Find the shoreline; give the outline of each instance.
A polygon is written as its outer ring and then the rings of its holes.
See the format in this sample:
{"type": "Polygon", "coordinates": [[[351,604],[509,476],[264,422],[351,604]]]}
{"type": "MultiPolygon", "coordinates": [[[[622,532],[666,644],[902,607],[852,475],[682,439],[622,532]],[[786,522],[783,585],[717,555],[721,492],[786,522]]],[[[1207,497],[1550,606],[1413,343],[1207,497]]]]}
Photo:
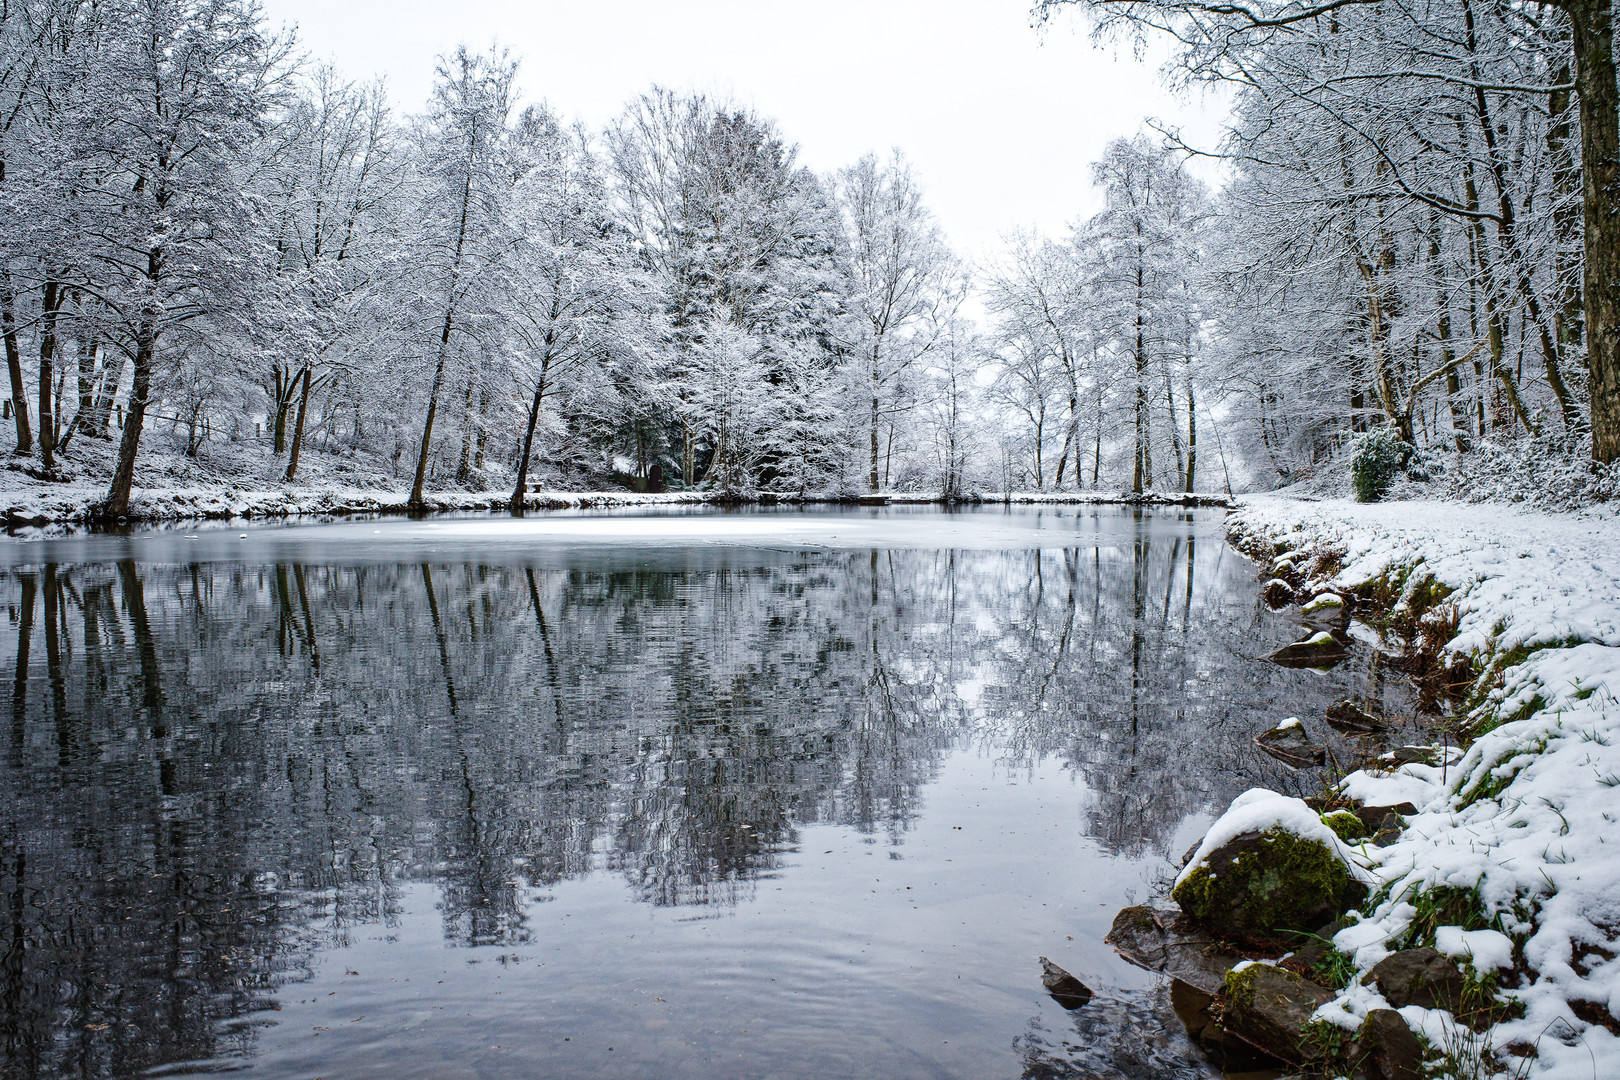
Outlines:
{"type": "MultiPolygon", "coordinates": [[[[413,511],[403,490],[331,487],[248,488],[231,485],[136,488],[129,514],[118,523],[124,525],[203,520],[244,521],[372,514],[393,516],[471,512],[508,513],[508,495],[488,492],[433,492],[426,497],[423,509],[413,511]]],[[[1041,492],[979,493],[947,501],[943,496],[903,492],[840,496],[794,496],[763,493],[741,496],[705,491],[646,493],[623,491],[531,491],[525,502],[525,511],[626,508],[640,506],[843,506],[1126,505],[1224,509],[1232,505],[1229,497],[1209,494],[1102,492],[1045,493],[1041,492]]],[[[102,487],[70,482],[53,489],[46,487],[0,492],[0,525],[9,530],[53,525],[88,526],[92,509],[104,493],[102,487]]]]}
{"type": "MultiPolygon", "coordinates": [[[[1266,1029],[1279,1056],[1305,1075],[1341,1075],[1375,1064],[1385,1075],[1490,1076],[1503,1069],[1525,1076],[1620,1075],[1620,818],[1620,553],[1613,519],[1439,503],[1354,504],[1262,497],[1243,500],[1227,515],[1228,542],[1260,566],[1260,594],[1275,608],[1333,593],[1377,631],[1380,648],[1452,701],[1457,741],[1433,749],[1428,761],[1375,758],[1325,786],[1320,811],[1373,812],[1380,834],[1342,845],[1341,856],[1370,892],[1324,929],[1319,943],[1240,962],[1236,950],[1206,988],[1210,1004],[1197,1021],[1254,1046],[1256,984],[1293,1001],[1285,1022],[1266,1029]],[[1432,970],[1451,972],[1463,990],[1449,1001],[1411,996],[1388,973],[1421,954],[1432,970]],[[1397,1042],[1410,1072],[1390,1071],[1397,1042]]],[[[1173,966],[1152,964],[1143,919],[1190,934],[1194,925],[1186,913],[1163,907],[1125,909],[1109,938],[1132,962],[1181,978],[1173,966]]],[[[1251,791],[1212,827],[1212,835],[1239,818],[1251,791]]]]}

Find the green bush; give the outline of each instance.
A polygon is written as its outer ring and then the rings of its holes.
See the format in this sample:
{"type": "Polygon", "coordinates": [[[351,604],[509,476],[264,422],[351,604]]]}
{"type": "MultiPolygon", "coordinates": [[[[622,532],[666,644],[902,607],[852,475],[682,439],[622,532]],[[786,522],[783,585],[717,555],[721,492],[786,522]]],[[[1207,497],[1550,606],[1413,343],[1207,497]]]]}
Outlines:
{"type": "Polygon", "coordinates": [[[1355,442],[1351,462],[1352,481],[1357,500],[1363,502],[1377,501],[1383,497],[1399,471],[1404,467],[1413,449],[1400,438],[1394,427],[1386,425],[1360,435],[1355,442]]]}

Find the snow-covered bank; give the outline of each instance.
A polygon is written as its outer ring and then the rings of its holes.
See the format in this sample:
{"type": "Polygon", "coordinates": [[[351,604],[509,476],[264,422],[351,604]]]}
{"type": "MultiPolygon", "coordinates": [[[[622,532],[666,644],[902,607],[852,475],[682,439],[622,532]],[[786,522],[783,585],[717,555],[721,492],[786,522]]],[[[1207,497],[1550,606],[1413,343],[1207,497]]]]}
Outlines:
{"type": "MultiPolygon", "coordinates": [[[[279,518],[367,513],[406,513],[409,489],[383,485],[362,486],[326,483],[267,484],[262,481],[243,483],[176,483],[134,489],[129,520],[136,521],[279,518]]],[[[0,525],[84,524],[106,494],[105,482],[81,480],[46,482],[16,471],[0,472],[0,525]]],[[[869,505],[925,505],[942,503],[940,496],[915,493],[884,493],[856,498],[795,498],[769,495],[738,500],[708,490],[646,494],[623,491],[531,491],[525,505],[530,510],[572,509],[738,502],[799,503],[859,503],[869,505]]],[[[1078,505],[1119,504],[1190,507],[1222,507],[1228,504],[1223,497],[1204,495],[1167,495],[1096,492],[1060,493],[977,493],[966,500],[975,503],[1078,505]]],[[[431,512],[464,511],[505,511],[510,496],[506,491],[428,491],[425,509],[431,512]]]]}
{"type": "Polygon", "coordinates": [[[1400,1013],[1449,1063],[1439,1075],[1490,1075],[1463,1069],[1488,1045],[1498,1071],[1553,1077],[1620,1077],[1620,688],[1620,525],[1611,517],[1522,513],[1503,507],[1416,503],[1360,504],[1253,499],[1239,506],[1228,519],[1234,539],[1243,549],[1304,581],[1301,594],[1332,590],[1381,609],[1405,636],[1434,638],[1441,662],[1459,670],[1465,659],[1476,681],[1462,730],[1475,741],[1456,765],[1356,771],[1341,782],[1343,794],[1372,806],[1410,801],[1418,808],[1397,840],[1381,848],[1365,843],[1355,856],[1376,880],[1372,900],[1333,941],[1358,972],[1317,1018],[1352,1028],[1385,1000],[1359,977],[1394,949],[1428,944],[1453,955],[1515,1012],[1477,1038],[1442,1011],[1409,1006],[1400,1013]]]}
{"type": "MultiPolygon", "coordinates": [[[[366,513],[405,513],[408,508],[408,489],[289,485],[277,487],[253,487],[229,485],[137,488],[132,499],[130,520],[145,521],[317,516],[366,513]]],[[[88,521],[93,507],[106,496],[105,484],[71,483],[0,488],[0,520],[9,525],[77,524],[88,521]]],[[[532,492],[525,501],[528,509],[611,508],[644,505],[702,504],[715,499],[707,492],[644,494],[622,492],[532,492]]],[[[429,512],[505,510],[509,497],[505,492],[428,492],[424,507],[429,512]]]]}

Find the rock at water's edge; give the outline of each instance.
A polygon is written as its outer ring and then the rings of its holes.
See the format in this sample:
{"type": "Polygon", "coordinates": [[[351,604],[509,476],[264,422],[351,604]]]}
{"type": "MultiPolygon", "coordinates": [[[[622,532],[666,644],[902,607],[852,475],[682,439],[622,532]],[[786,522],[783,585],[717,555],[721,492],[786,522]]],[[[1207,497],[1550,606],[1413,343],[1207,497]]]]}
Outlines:
{"type": "Polygon", "coordinates": [[[1366,888],[1355,881],[1339,856],[1320,841],[1303,838],[1278,826],[1261,832],[1244,832],[1212,850],[1171,891],[1182,910],[1224,938],[1236,941],[1285,937],[1291,932],[1318,928],[1364,897],[1366,888]]]}
{"type": "Polygon", "coordinates": [[[1287,581],[1281,578],[1273,578],[1266,581],[1261,587],[1261,598],[1266,605],[1274,610],[1287,606],[1294,598],[1293,588],[1287,581]]]}
{"type": "Polygon", "coordinates": [[[1269,658],[1281,666],[1298,668],[1303,667],[1330,668],[1348,657],[1348,649],[1328,631],[1322,631],[1306,639],[1282,647],[1271,654],[1269,658]]]}
{"type": "Polygon", "coordinates": [[[1143,904],[1121,909],[1104,941],[1115,948],[1126,960],[1146,970],[1168,974],[1206,995],[1213,995],[1222,989],[1226,972],[1241,960],[1240,956],[1215,940],[1208,930],[1173,908],[1151,908],[1143,904]]]}
{"type": "Polygon", "coordinates": [[[1042,956],[1040,960],[1043,970],[1042,982],[1044,987],[1053,998],[1066,1009],[1075,1010],[1087,1004],[1093,997],[1093,991],[1064,969],[1042,956]]]}
{"type": "Polygon", "coordinates": [[[1354,702],[1348,699],[1327,707],[1324,719],[1328,725],[1342,732],[1353,734],[1368,734],[1380,732],[1387,728],[1388,723],[1361,708],[1354,702]]]}
{"type": "Polygon", "coordinates": [[[1310,1018],[1320,1006],[1333,999],[1333,993],[1286,969],[1264,964],[1252,964],[1228,973],[1225,987],[1226,999],[1221,1021],[1225,1030],[1255,1047],[1291,1065],[1302,1064],[1313,1056],[1305,1044],[1310,1018]]]}
{"type": "Polygon", "coordinates": [[[1294,768],[1320,766],[1326,762],[1326,750],[1311,739],[1297,718],[1289,718],[1276,727],[1260,733],[1254,740],[1257,747],[1269,755],[1294,768]]]}

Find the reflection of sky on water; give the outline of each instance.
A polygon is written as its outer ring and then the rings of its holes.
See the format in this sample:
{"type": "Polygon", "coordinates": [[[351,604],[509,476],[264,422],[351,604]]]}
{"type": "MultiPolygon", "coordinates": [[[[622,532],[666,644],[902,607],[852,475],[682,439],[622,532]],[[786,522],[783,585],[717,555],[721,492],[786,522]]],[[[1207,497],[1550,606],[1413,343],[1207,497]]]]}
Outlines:
{"type": "Polygon", "coordinates": [[[0,897],[3,950],[0,999],[7,1069],[24,1077],[245,1066],[262,1076],[1058,1076],[1198,1069],[1155,987],[1099,943],[1117,907],[1144,897],[1217,806],[1253,783],[1311,787],[1253,751],[1249,737],[1284,714],[1312,715],[1344,692],[1384,693],[1376,671],[1288,672],[1256,660],[1295,629],[1257,606],[1252,568],[1223,547],[1217,525],[1116,509],[701,514],[370,522],[71,540],[16,545],[0,578],[0,653],[16,663],[0,769],[0,897]],[[1038,955],[1049,955],[1103,992],[1090,1012],[1070,1016],[1040,993],[1038,955]]]}

